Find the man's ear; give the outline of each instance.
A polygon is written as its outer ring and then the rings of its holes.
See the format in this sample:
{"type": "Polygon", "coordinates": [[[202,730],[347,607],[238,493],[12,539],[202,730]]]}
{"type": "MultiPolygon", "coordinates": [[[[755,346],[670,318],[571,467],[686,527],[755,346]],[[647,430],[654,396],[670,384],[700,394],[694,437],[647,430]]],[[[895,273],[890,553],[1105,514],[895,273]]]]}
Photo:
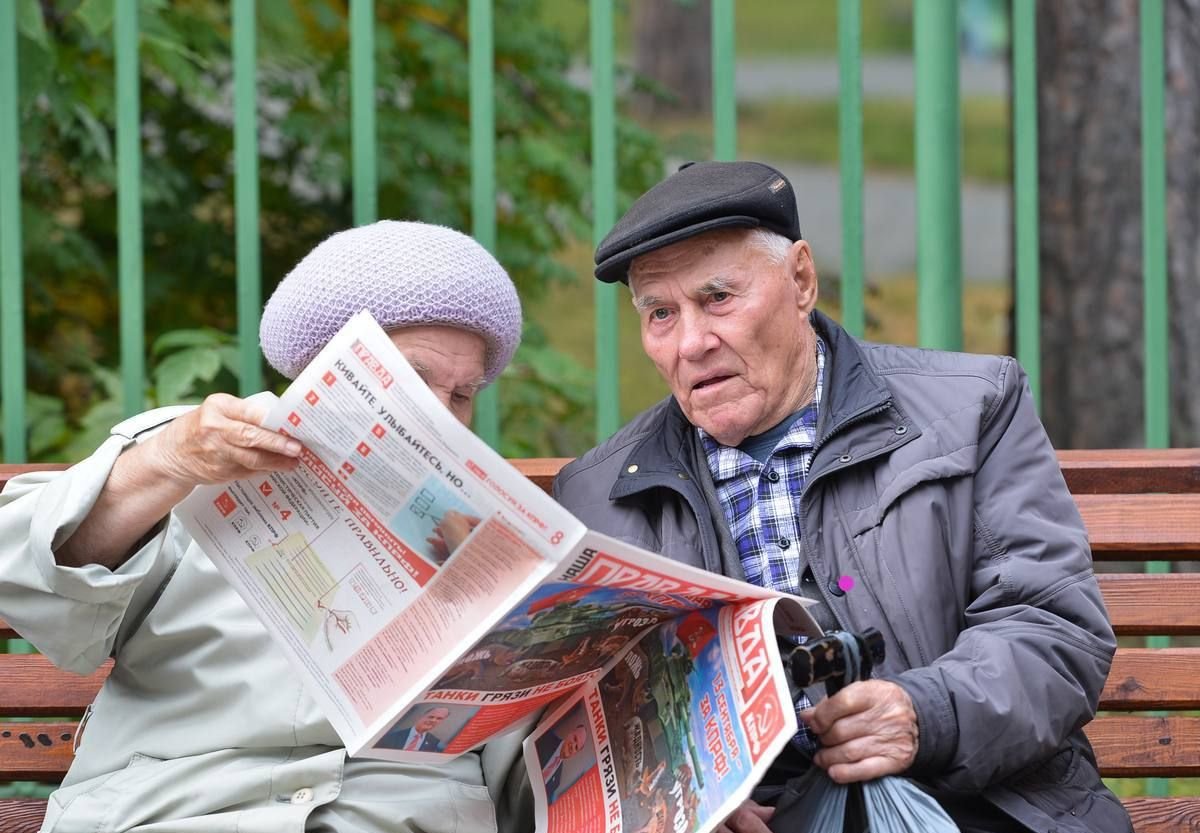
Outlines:
{"type": "Polygon", "coordinates": [[[794,242],[789,251],[786,263],[787,270],[796,287],[798,305],[806,316],[815,308],[819,294],[817,273],[808,242],[802,239],[794,242]]]}

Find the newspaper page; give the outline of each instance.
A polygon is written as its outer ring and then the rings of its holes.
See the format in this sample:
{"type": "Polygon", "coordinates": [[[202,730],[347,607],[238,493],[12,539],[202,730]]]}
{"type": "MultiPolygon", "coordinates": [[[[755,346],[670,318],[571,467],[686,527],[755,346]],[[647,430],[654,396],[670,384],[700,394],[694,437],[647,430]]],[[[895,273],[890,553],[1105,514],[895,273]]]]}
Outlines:
{"type": "MultiPolygon", "coordinates": [[[[177,512],[194,538],[276,637],[353,756],[389,732],[393,747],[370,750],[386,758],[408,750],[439,754],[423,727],[417,742],[398,734],[420,722],[420,714],[398,729],[397,718],[573,551],[584,530],[581,524],[449,414],[366,310],[354,317],[293,382],[271,410],[263,425],[300,440],[305,448],[297,469],[195,490],[177,512]]],[[[439,711],[421,725],[449,717],[439,711]]],[[[466,713],[453,716],[465,725],[466,713]]]]}
{"type": "MultiPolygon", "coordinates": [[[[386,758],[389,750],[420,748],[410,729],[418,724],[432,736],[423,752],[455,756],[500,733],[595,680],[629,644],[657,625],[715,606],[778,598],[781,594],[674,562],[598,533],[587,532],[559,569],[516,605],[484,637],[463,653],[417,702],[401,716],[368,754],[386,758]]],[[[806,630],[817,630],[800,608],[806,630]]]]}
{"type": "Polygon", "coordinates": [[[775,633],[816,635],[815,625],[794,599],[776,598],[704,606],[645,631],[625,648],[599,678],[556,707],[525,742],[525,756],[534,792],[538,830],[550,833],[702,833],[716,827],[745,799],[798,727],[778,653],[775,633]]]}

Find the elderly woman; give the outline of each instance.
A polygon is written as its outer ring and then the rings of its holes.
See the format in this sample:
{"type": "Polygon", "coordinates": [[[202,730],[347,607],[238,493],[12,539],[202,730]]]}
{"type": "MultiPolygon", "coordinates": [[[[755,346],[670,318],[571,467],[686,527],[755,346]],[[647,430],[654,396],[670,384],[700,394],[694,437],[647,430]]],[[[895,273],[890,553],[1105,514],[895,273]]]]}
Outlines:
{"type": "MultiPolygon", "coordinates": [[[[161,408],[120,423],[95,453],[66,472],[32,474],[14,480],[0,498],[0,615],[63,669],[89,674],[111,655],[116,665],[80,728],[75,760],[61,788],[51,796],[44,831],[329,831],[348,832],[492,830],[518,828],[519,738],[507,738],[439,767],[348,759],[337,736],[261,625],[185,532],[172,510],[195,487],[296,467],[299,443],[259,426],[266,409],[253,401],[217,393],[195,409],[161,408]]],[[[386,221],[334,235],[315,248],[281,283],[264,309],[260,333],[263,352],[274,367],[293,379],[352,314],[367,307],[441,401],[466,424],[476,392],[502,372],[520,340],[521,314],[515,287],[497,261],[473,239],[445,227],[386,221]]]]}

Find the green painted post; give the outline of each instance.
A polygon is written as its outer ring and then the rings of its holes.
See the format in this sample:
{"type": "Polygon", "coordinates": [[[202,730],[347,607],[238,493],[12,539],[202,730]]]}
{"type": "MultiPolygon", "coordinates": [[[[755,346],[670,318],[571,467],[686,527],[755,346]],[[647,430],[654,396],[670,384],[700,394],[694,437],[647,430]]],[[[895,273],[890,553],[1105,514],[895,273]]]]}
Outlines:
{"type": "Polygon", "coordinates": [[[1040,404],[1040,304],[1037,115],[1036,19],[1035,0],[1013,0],[1013,43],[1012,47],[1013,81],[1014,181],[1016,273],[1016,355],[1028,376],[1035,403],[1040,404]]]}
{"type": "Polygon", "coordinates": [[[1145,400],[1146,445],[1153,448],[1169,448],[1169,377],[1167,246],[1165,208],[1166,199],[1164,73],[1164,9],[1162,0],[1143,0],[1140,7],[1141,23],[1141,54],[1143,235],[1145,374],[1144,394],[1145,400]]]}
{"type": "Polygon", "coordinates": [[[713,154],[714,160],[727,161],[736,160],[737,118],[735,48],[735,29],[734,0],[712,0],[711,10],[712,32],[712,78],[714,146],[713,154]]]}
{"type": "Polygon", "coordinates": [[[26,462],[25,371],[23,301],[19,134],[18,38],[16,4],[12,2],[0,2],[0,358],[2,362],[2,379],[0,383],[0,401],[3,405],[3,445],[5,462],[16,463],[26,462]]]}
{"type": "Polygon", "coordinates": [[[120,312],[119,323],[123,411],[128,416],[143,410],[145,405],[145,341],[141,191],[141,172],[138,13],[137,0],[114,0],[114,45],[116,65],[116,129],[118,192],[118,255],[120,312]]]}
{"type": "MultiPolygon", "coordinates": [[[[597,246],[611,228],[616,219],[615,196],[616,187],[614,17],[612,0],[590,0],[592,151],[593,241],[597,246]]],[[[596,419],[596,439],[599,443],[616,432],[620,424],[619,360],[617,329],[618,287],[613,284],[593,280],[595,305],[596,419]]]]}
{"type": "Polygon", "coordinates": [[[377,220],[377,145],[376,132],[374,30],[374,0],[350,0],[352,85],[351,89],[354,222],[357,227],[377,220]]]}
{"type": "MultiPolygon", "coordinates": [[[[484,247],[494,252],[496,245],[495,178],[494,56],[492,0],[469,0],[469,95],[471,162],[472,234],[484,247]]],[[[494,448],[499,448],[500,435],[497,385],[493,384],[480,393],[476,400],[474,427],[478,434],[494,448]]]]}
{"type": "MultiPolygon", "coordinates": [[[[1143,312],[1145,367],[1144,394],[1146,446],[1152,448],[1165,448],[1170,446],[1169,406],[1168,284],[1165,204],[1166,200],[1164,72],[1164,8],[1162,0],[1141,0],[1140,9],[1143,235],[1143,274],[1144,307],[1143,312]]],[[[1147,794],[1162,797],[1169,795],[1169,783],[1165,778],[1147,779],[1147,794]]],[[[1147,573],[1170,573],[1170,562],[1156,561],[1146,564],[1147,573]]],[[[1170,637],[1154,636],[1146,639],[1150,648],[1169,648],[1170,637]]]]}
{"type": "Polygon", "coordinates": [[[915,152],[918,218],[918,340],[923,347],[957,350],[962,347],[959,84],[958,79],[958,12],[955,0],[917,0],[914,6],[915,114],[915,152]]]}
{"type": "Polygon", "coordinates": [[[237,308],[239,351],[239,390],[244,397],[263,388],[262,364],[258,346],[258,330],[262,301],[259,217],[260,211],[257,156],[258,152],[256,110],[256,0],[235,0],[233,7],[233,44],[235,116],[234,128],[237,308]]]}
{"type": "Polygon", "coordinates": [[[862,337],[865,333],[863,169],[863,121],[861,65],[861,0],[839,0],[838,12],[839,86],[839,144],[842,214],[842,242],[843,264],[841,280],[842,324],[852,335],[862,337]]]}

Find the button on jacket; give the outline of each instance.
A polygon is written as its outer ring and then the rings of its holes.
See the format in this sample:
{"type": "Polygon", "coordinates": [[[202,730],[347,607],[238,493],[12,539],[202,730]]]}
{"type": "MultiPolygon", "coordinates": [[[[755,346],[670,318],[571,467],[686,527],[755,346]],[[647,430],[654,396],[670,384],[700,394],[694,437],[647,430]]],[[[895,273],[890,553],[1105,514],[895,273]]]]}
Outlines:
{"type": "Polygon", "coordinates": [[[341,742],[263,627],[173,516],[116,572],[97,565],[69,569],[56,564],[51,550],[69,536],[94,503],[119,452],[145,430],[180,412],[163,408],[122,424],[95,454],[63,473],[34,473],[14,479],[0,496],[0,614],[59,667],[80,673],[91,673],[111,654],[117,661],[82,731],[75,760],[63,784],[51,797],[43,831],[139,831],[283,833],[311,830],[368,833],[495,831],[497,815],[508,828],[518,823],[502,788],[521,784],[520,737],[511,735],[440,767],[346,758],[341,742]]]}
{"type": "MultiPolygon", "coordinates": [[[[824,600],[842,628],[879,628],[887,643],[887,660],[877,674],[900,684],[913,699],[920,731],[917,757],[908,775],[945,794],[980,795],[1034,831],[1121,833],[1132,826],[1118,800],[1103,786],[1082,727],[1093,717],[1116,644],[1094,575],[1085,530],[1033,405],[1023,373],[1011,358],[937,352],[857,341],[819,312],[811,320],[829,350],[815,454],[800,504],[798,559],[812,571],[824,600]],[[832,592],[844,574],[855,581],[849,592],[832,592]]],[[[556,497],[589,527],[692,565],[743,578],[697,434],[671,398],[640,415],[621,432],[564,469],[555,482],[556,497]]]]}

